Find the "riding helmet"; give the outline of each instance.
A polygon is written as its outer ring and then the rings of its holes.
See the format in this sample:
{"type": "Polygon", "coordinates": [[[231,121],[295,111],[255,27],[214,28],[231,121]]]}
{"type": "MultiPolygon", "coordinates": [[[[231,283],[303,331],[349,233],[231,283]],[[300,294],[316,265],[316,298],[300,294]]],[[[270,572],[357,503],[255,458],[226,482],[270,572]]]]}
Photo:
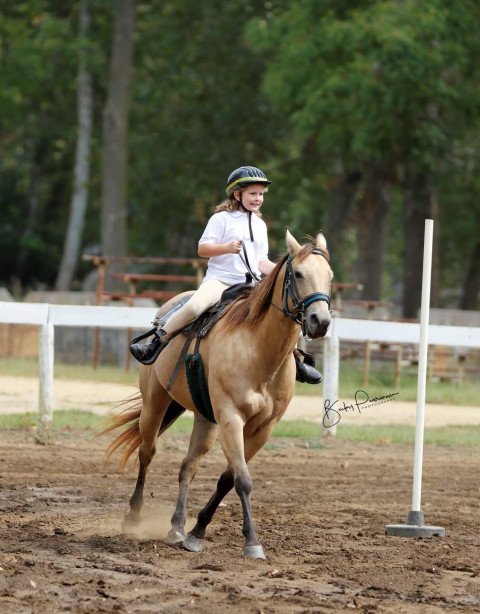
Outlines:
{"type": "Polygon", "coordinates": [[[264,172],[253,166],[242,166],[233,171],[229,176],[227,182],[226,191],[227,195],[231,195],[235,189],[241,188],[252,183],[260,183],[268,186],[271,182],[267,178],[264,172]]]}

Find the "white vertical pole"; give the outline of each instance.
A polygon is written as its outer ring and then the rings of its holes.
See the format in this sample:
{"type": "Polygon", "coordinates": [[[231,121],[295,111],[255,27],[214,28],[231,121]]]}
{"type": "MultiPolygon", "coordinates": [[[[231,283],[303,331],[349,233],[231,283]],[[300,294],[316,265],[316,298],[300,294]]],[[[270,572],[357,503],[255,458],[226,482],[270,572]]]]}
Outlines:
{"type": "Polygon", "coordinates": [[[54,359],[54,325],[48,322],[40,327],[39,332],[39,411],[38,422],[37,441],[44,444],[48,443],[51,437],[53,417],[53,381],[54,359]]]}
{"type": "Polygon", "coordinates": [[[423,267],[420,326],[420,334],[419,349],[417,395],[415,443],[412,511],[421,511],[421,496],[422,474],[425,406],[428,350],[428,337],[431,279],[433,232],[434,221],[426,218],[425,225],[423,267]]]}
{"type": "MultiPolygon", "coordinates": [[[[338,415],[335,411],[327,415],[325,413],[325,408],[338,401],[339,363],[339,339],[335,334],[334,327],[331,336],[324,337],[324,355],[323,404],[322,408],[324,429],[323,436],[336,436],[336,424],[338,421],[338,415]]],[[[338,403],[333,406],[336,408],[338,403]]]]}

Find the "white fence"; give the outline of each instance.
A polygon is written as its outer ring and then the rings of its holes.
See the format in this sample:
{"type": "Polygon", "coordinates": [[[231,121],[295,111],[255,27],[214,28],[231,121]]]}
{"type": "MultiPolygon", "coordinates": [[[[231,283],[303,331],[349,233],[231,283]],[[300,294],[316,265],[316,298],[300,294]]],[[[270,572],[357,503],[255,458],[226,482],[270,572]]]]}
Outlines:
{"type": "MultiPolygon", "coordinates": [[[[93,306],[80,306],[6,302],[0,302],[0,323],[35,325],[40,326],[39,346],[39,440],[48,440],[52,424],[53,406],[54,326],[80,327],[135,328],[147,329],[154,315],[152,308],[93,306]]],[[[323,391],[324,399],[338,399],[339,349],[339,339],[388,343],[419,343],[420,325],[413,323],[403,323],[342,318],[334,318],[325,341],[324,362],[324,380],[323,391]]],[[[434,345],[473,348],[480,348],[480,328],[451,326],[430,325],[428,334],[429,344],[434,345]]]]}

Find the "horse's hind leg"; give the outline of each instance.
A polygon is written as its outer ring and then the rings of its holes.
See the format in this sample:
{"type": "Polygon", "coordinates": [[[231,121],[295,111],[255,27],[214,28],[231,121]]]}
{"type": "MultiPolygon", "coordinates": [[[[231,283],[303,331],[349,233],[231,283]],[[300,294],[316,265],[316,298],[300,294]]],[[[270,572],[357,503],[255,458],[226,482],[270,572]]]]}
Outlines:
{"type": "Polygon", "coordinates": [[[200,460],[212,447],[217,437],[217,426],[198,414],[195,414],[193,430],[190,439],[189,448],[186,456],[182,463],[179,475],[179,492],[175,510],[171,520],[171,529],[167,536],[166,541],[171,544],[183,542],[185,538],[186,506],[189,486],[196,474],[200,460]]]}
{"type": "Polygon", "coordinates": [[[223,499],[234,486],[234,478],[232,470],[228,467],[221,475],[217,483],[216,491],[203,509],[199,512],[196,524],[192,530],[188,534],[183,544],[184,548],[191,551],[202,551],[202,542],[205,536],[207,526],[209,525],[217,508],[223,499]]]}
{"type": "Polygon", "coordinates": [[[150,371],[146,376],[149,386],[143,386],[142,378],[140,387],[142,392],[143,406],[139,421],[139,429],[142,440],[139,449],[139,471],[134,492],[130,500],[130,509],[122,523],[122,531],[127,532],[139,522],[141,509],[143,505],[143,495],[146,473],[156,451],[156,441],[163,417],[171,400],[170,396],[160,384],[154,373],[150,371]]]}

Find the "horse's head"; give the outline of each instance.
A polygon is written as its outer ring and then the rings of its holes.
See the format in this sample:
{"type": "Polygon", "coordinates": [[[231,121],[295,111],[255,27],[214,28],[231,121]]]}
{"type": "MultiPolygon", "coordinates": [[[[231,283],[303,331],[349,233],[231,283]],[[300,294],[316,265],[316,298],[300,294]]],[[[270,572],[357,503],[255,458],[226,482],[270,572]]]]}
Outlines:
{"type": "Polygon", "coordinates": [[[285,277],[285,305],[290,311],[289,317],[295,316],[302,325],[304,334],[311,338],[316,338],[325,336],[331,321],[330,306],[330,291],[333,274],[329,264],[329,255],[325,238],[319,231],[314,241],[302,247],[291,234],[286,228],[286,240],[289,252],[285,277]]]}

